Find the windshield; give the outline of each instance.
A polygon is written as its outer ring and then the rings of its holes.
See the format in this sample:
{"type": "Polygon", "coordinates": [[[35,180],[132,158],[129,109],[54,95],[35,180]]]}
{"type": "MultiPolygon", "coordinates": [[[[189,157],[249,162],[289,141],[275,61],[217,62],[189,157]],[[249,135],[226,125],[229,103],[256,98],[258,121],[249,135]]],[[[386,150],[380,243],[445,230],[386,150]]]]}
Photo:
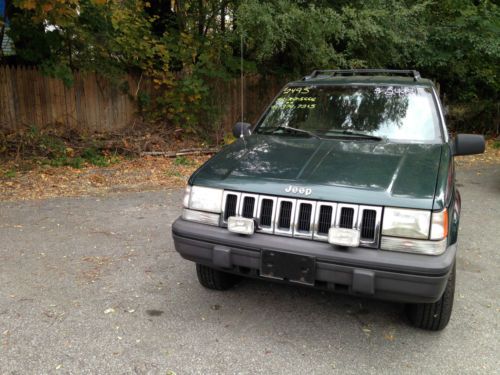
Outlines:
{"type": "Polygon", "coordinates": [[[286,87],[273,103],[254,132],[262,134],[291,135],[304,137],[317,136],[322,138],[357,137],[405,142],[437,142],[441,140],[441,136],[436,108],[430,88],[406,86],[294,86],[286,87]]]}

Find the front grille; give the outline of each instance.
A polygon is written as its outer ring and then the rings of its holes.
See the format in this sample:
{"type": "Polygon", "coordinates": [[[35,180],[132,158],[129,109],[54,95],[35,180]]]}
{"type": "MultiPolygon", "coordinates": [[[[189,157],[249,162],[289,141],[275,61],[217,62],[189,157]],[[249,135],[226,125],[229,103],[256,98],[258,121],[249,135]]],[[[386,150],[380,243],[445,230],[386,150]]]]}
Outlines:
{"type": "Polygon", "coordinates": [[[235,216],[241,216],[247,218],[254,218],[258,224],[256,231],[265,233],[311,239],[321,241],[327,241],[329,231],[331,227],[335,227],[351,229],[356,229],[360,231],[360,245],[366,247],[377,248],[379,244],[382,207],[357,205],[340,203],[287,198],[280,198],[273,196],[244,193],[229,191],[224,191],[222,225],[226,225],[228,217],[235,216]]]}

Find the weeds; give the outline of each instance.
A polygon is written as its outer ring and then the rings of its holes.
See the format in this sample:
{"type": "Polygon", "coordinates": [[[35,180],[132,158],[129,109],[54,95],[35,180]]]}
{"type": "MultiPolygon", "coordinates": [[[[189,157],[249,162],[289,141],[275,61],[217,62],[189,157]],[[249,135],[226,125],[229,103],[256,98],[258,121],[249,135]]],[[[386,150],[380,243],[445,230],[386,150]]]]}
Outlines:
{"type": "Polygon", "coordinates": [[[91,164],[100,167],[106,167],[110,165],[110,160],[105,157],[100,151],[93,147],[91,148],[87,148],[82,152],[81,157],[91,164]]]}
{"type": "Polygon", "coordinates": [[[17,172],[15,170],[11,169],[9,170],[8,170],[3,173],[3,177],[8,178],[15,178],[17,174],[17,172]]]}
{"type": "Polygon", "coordinates": [[[184,177],[182,173],[176,170],[168,170],[165,172],[165,176],[168,177],[176,177],[180,178],[184,177]]]}
{"type": "Polygon", "coordinates": [[[185,156],[180,155],[182,156],[177,156],[174,161],[174,165],[179,166],[192,166],[194,162],[194,161],[189,159],[185,156]]]}
{"type": "Polygon", "coordinates": [[[85,161],[82,157],[70,157],[62,156],[64,157],[60,157],[52,159],[48,159],[45,163],[51,166],[56,167],[69,166],[78,169],[82,168],[85,161]]]}
{"type": "Polygon", "coordinates": [[[78,147],[78,141],[80,144],[86,141],[79,136],[71,133],[59,134],[52,130],[46,131],[42,131],[35,127],[30,127],[8,135],[0,134],[0,153],[13,156],[16,155],[16,160],[25,160],[27,154],[33,160],[38,160],[38,163],[55,167],[68,166],[79,169],[88,164],[100,167],[105,167],[117,162],[119,159],[116,154],[111,155],[102,150],[102,146],[95,141],[86,142],[85,147],[78,147]],[[67,140],[76,137],[77,141],[76,145],[70,144],[67,140]]]}

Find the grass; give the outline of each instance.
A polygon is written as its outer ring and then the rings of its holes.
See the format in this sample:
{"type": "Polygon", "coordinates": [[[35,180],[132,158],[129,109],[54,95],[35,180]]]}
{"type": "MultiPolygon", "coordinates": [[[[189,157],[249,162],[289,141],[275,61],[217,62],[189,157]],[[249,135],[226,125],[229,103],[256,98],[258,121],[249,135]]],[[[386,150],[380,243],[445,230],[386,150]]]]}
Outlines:
{"type": "Polygon", "coordinates": [[[99,167],[106,167],[112,164],[117,163],[120,159],[117,155],[107,156],[97,149],[97,148],[85,148],[78,156],[71,156],[67,154],[48,157],[43,163],[54,167],[69,166],[76,169],[79,169],[83,167],[87,164],[93,165],[99,167]]]}
{"type": "Polygon", "coordinates": [[[95,148],[91,147],[93,148],[87,148],[82,152],[81,156],[84,160],[93,165],[100,167],[104,167],[109,166],[110,162],[110,160],[105,157],[100,151],[95,148]]]}
{"type": "Polygon", "coordinates": [[[176,177],[180,178],[184,177],[182,173],[176,170],[168,170],[165,172],[165,176],[168,177],[176,177]]]}
{"type": "Polygon", "coordinates": [[[182,156],[177,156],[174,161],[174,165],[179,166],[192,166],[194,162],[195,161],[191,160],[185,156],[180,155],[182,156]]]}
{"type": "MultiPolygon", "coordinates": [[[[16,141],[18,146],[18,153],[27,154],[34,158],[38,159],[42,164],[56,167],[67,166],[78,169],[90,164],[99,167],[106,167],[118,161],[117,155],[110,155],[102,150],[102,146],[96,141],[87,142],[88,146],[83,149],[77,147],[73,148],[71,144],[61,136],[53,132],[47,131],[43,131],[35,127],[31,127],[24,132],[19,133],[16,141]]],[[[7,149],[6,144],[0,143],[0,151],[7,149]]]]}
{"type": "Polygon", "coordinates": [[[492,144],[492,147],[495,149],[500,149],[500,140],[494,140],[492,144]]]}
{"type": "Polygon", "coordinates": [[[8,178],[15,178],[17,174],[17,172],[15,170],[11,169],[9,170],[8,170],[3,173],[3,177],[8,178]]]}

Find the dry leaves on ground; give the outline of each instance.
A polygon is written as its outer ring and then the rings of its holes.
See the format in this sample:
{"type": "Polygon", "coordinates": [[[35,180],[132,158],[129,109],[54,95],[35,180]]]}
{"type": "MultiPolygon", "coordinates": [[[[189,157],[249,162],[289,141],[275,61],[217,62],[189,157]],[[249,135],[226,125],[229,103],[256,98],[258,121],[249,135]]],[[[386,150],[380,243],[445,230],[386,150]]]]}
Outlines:
{"type": "MultiPolygon", "coordinates": [[[[88,166],[80,169],[75,169],[71,167],[59,167],[37,166],[31,170],[24,172],[16,172],[15,176],[5,177],[0,177],[0,200],[17,200],[38,199],[61,196],[97,195],[112,192],[150,190],[160,188],[181,187],[185,185],[189,176],[210,156],[196,156],[192,157],[183,157],[180,164],[178,159],[158,157],[143,157],[131,160],[122,159],[115,164],[105,167],[88,166]]],[[[12,161],[1,167],[6,170],[12,170],[16,168],[12,161]]]]}

